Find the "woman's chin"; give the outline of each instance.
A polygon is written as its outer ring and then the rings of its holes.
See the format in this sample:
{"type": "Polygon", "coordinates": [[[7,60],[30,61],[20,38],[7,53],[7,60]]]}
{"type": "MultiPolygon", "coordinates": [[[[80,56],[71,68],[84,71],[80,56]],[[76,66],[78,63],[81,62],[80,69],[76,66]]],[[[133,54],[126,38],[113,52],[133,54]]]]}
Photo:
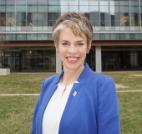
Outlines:
{"type": "Polygon", "coordinates": [[[64,65],[64,70],[71,72],[74,72],[81,68],[83,64],[75,63],[71,63],[73,64],[67,63],[69,64],[64,65]]]}

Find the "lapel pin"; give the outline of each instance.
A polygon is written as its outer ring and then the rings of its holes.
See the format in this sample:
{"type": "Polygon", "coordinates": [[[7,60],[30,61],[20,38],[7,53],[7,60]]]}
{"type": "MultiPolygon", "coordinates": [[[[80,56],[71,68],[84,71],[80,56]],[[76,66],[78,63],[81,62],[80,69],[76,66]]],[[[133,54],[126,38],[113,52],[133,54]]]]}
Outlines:
{"type": "Polygon", "coordinates": [[[74,91],[73,94],[73,96],[76,96],[77,95],[77,91],[74,91]]]}

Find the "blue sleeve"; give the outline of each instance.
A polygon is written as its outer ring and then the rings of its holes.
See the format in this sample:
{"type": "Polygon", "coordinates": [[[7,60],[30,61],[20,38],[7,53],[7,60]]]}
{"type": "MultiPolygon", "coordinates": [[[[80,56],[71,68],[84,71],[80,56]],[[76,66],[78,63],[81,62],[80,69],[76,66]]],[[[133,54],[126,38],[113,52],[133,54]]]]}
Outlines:
{"type": "Polygon", "coordinates": [[[41,92],[36,105],[35,108],[33,116],[32,127],[32,132],[30,133],[35,134],[36,134],[36,127],[35,129],[36,125],[37,119],[36,120],[37,116],[37,112],[39,108],[42,98],[43,94],[44,91],[43,91],[45,88],[45,79],[42,83],[41,92]]]}
{"type": "Polygon", "coordinates": [[[99,90],[98,109],[98,134],[120,134],[120,120],[119,109],[117,96],[116,91],[115,85],[114,81],[110,78],[106,78],[102,83],[103,83],[99,90]]]}

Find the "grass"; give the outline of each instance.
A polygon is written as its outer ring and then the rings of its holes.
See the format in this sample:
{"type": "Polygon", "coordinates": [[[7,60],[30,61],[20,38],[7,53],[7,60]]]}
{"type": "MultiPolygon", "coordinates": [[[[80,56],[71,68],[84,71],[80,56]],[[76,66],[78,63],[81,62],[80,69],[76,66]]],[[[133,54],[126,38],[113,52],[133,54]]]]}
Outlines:
{"type": "Polygon", "coordinates": [[[131,71],[133,72],[127,71],[129,72],[106,72],[105,74],[110,76],[115,80],[116,84],[120,84],[128,88],[118,88],[118,90],[128,90],[126,89],[131,90],[142,90],[142,72],[140,71],[131,71]]]}
{"type": "MultiPolygon", "coordinates": [[[[36,96],[25,96],[27,97],[22,96],[12,97],[0,96],[0,133],[5,134],[26,134],[30,133],[31,129],[31,122],[34,108],[38,97],[36,96]]],[[[119,101],[120,105],[121,121],[121,134],[141,134],[142,132],[142,127],[141,129],[142,123],[142,92],[136,93],[137,92],[133,93],[118,93],[119,101]]],[[[10,75],[6,76],[0,76],[0,94],[5,93],[39,93],[42,80],[49,76],[53,74],[54,73],[11,73],[10,75]]],[[[106,72],[104,73],[114,78],[117,84],[120,84],[124,86],[124,88],[120,88],[117,90],[142,90],[142,72],[106,72]],[[129,88],[125,88],[126,85],[129,88]]]]}
{"type": "Polygon", "coordinates": [[[120,93],[118,94],[119,98],[120,105],[121,121],[121,134],[142,134],[142,126],[141,128],[142,124],[142,92],[138,93],[120,93]]]}
{"type": "Polygon", "coordinates": [[[33,106],[34,106],[37,99],[36,97],[23,97],[19,96],[21,97],[0,97],[0,107],[1,105],[0,112],[0,133],[3,134],[30,134],[31,128],[31,123],[33,110],[33,106]]]}
{"type": "Polygon", "coordinates": [[[10,75],[4,76],[0,76],[0,94],[5,93],[38,93],[40,89],[41,84],[43,80],[44,79],[48,77],[54,73],[11,73],[10,75]]]}

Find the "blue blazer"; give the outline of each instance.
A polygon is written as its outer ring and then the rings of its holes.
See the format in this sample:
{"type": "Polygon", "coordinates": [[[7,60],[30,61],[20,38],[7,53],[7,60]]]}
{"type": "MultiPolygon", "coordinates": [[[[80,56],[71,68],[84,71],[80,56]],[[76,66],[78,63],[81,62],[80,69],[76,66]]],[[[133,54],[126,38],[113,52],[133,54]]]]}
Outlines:
{"type": "MultiPolygon", "coordinates": [[[[72,89],[66,106],[64,110],[63,115],[61,119],[59,130],[59,134],[120,134],[120,119],[117,96],[116,93],[115,85],[112,79],[102,74],[97,73],[92,71],[87,64],[86,64],[84,69],[80,75],[78,81],[79,83],[74,84],[72,89]]],[[[61,74],[57,74],[53,76],[52,76],[43,82],[42,87],[41,93],[38,100],[35,110],[33,118],[32,130],[32,134],[42,134],[42,121],[44,112],[47,105],[49,101],[57,87],[57,85],[59,81],[63,74],[63,71],[61,74]]]]}

